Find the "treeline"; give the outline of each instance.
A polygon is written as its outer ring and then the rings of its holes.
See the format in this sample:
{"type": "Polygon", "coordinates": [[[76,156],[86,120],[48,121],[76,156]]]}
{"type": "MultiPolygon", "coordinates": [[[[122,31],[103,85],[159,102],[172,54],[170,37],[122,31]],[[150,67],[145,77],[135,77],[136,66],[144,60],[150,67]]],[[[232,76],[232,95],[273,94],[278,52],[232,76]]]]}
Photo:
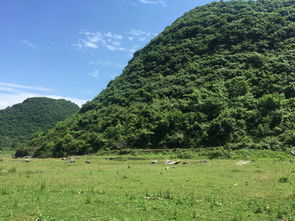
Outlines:
{"type": "Polygon", "coordinates": [[[295,144],[295,0],[261,0],[259,1],[241,1],[217,2],[193,9],[168,27],[145,47],[137,52],[119,77],[109,83],[108,87],[93,100],[84,105],[78,114],[47,131],[39,134],[26,145],[25,152],[30,152],[37,156],[62,156],[72,154],[83,154],[95,152],[103,148],[167,148],[212,147],[221,146],[228,148],[285,149],[295,144]]]}

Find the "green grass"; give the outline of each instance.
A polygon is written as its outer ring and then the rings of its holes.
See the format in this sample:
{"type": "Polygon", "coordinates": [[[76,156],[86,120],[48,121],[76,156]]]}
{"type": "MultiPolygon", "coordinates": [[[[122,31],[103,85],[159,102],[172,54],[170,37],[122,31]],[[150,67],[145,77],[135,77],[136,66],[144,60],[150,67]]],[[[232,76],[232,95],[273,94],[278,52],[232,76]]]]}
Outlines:
{"type": "Polygon", "coordinates": [[[150,164],[150,159],[171,159],[175,153],[166,154],[124,155],[112,160],[106,160],[106,158],[115,158],[115,156],[90,156],[76,157],[76,163],[69,164],[59,159],[32,159],[30,163],[24,162],[20,159],[13,159],[7,156],[0,156],[0,193],[0,220],[127,220],[252,220],[295,220],[295,165],[293,160],[287,156],[283,158],[278,156],[270,158],[274,154],[263,152],[265,157],[259,159],[252,151],[252,164],[240,166],[235,164],[239,159],[250,160],[242,154],[232,154],[235,159],[219,159],[207,160],[207,164],[200,164],[198,160],[203,159],[199,154],[192,155],[188,165],[171,166],[166,170],[167,165],[159,164],[154,165],[150,164]],[[86,160],[90,161],[90,164],[85,164],[86,160]]]}

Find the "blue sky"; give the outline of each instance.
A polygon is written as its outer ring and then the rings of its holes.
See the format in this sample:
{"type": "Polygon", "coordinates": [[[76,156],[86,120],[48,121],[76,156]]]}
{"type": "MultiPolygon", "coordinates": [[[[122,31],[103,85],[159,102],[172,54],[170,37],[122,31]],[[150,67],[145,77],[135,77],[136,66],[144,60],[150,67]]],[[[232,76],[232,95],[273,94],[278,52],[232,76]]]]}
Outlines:
{"type": "Polygon", "coordinates": [[[131,58],[134,52],[144,46],[153,38],[179,17],[194,7],[212,2],[212,0],[41,0],[0,0],[0,25],[1,29],[0,42],[0,109],[21,102],[28,97],[41,96],[56,98],[65,98],[73,101],[80,105],[93,98],[106,87],[107,83],[115,77],[121,74],[122,70],[131,58]]]}

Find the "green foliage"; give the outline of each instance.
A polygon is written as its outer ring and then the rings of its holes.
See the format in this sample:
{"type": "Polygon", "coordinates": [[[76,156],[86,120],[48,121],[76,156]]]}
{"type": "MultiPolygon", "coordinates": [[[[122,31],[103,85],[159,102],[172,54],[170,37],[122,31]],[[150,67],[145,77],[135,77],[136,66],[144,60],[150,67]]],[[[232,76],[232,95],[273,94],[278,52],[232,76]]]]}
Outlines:
{"type": "Polygon", "coordinates": [[[22,103],[12,106],[0,111],[0,148],[7,149],[12,148],[14,149],[18,147],[24,142],[32,137],[34,133],[43,130],[53,127],[57,122],[63,120],[72,114],[77,113],[79,109],[77,105],[69,101],[62,100],[58,100],[47,98],[29,98],[22,103]]]}
{"type": "MultiPolygon", "coordinates": [[[[84,105],[78,114],[59,124],[51,130],[42,133],[27,143],[26,147],[33,148],[35,156],[62,156],[72,154],[83,154],[96,152],[101,149],[147,148],[177,148],[222,147],[285,150],[295,144],[295,115],[295,36],[294,27],[295,7],[294,0],[269,0],[247,1],[238,0],[236,1],[216,2],[191,10],[168,27],[145,47],[136,53],[119,77],[109,83],[108,87],[93,100],[84,105]]],[[[215,152],[212,157],[229,157],[220,152],[215,152]]]]}

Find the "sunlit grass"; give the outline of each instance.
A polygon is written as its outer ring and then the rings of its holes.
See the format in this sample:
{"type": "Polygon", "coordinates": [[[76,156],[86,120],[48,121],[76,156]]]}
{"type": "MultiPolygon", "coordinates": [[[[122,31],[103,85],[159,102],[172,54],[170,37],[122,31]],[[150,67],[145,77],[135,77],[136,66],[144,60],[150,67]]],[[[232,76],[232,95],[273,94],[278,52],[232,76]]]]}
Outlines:
{"type": "MultiPolygon", "coordinates": [[[[166,170],[167,165],[161,164],[163,156],[158,157],[159,164],[152,165],[150,160],[128,160],[131,156],[123,156],[118,160],[106,160],[107,156],[93,156],[75,157],[77,162],[70,164],[60,159],[32,159],[30,163],[26,163],[19,159],[13,159],[7,156],[2,156],[0,163],[0,220],[295,220],[295,166],[293,161],[289,159],[271,158],[257,159],[249,164],[241,166],[236,165],[237,160],[223,160],[219,159],[209,160],[204,164],[199,163],[199,159],[189,159],[190,164],[184,165],[171,166],[166,170]]],[[[157,155],[149,155],[145,158],[157,158],[157,155]]],[[[166,155],[166,160],[173,156],[166,155]]]]}

